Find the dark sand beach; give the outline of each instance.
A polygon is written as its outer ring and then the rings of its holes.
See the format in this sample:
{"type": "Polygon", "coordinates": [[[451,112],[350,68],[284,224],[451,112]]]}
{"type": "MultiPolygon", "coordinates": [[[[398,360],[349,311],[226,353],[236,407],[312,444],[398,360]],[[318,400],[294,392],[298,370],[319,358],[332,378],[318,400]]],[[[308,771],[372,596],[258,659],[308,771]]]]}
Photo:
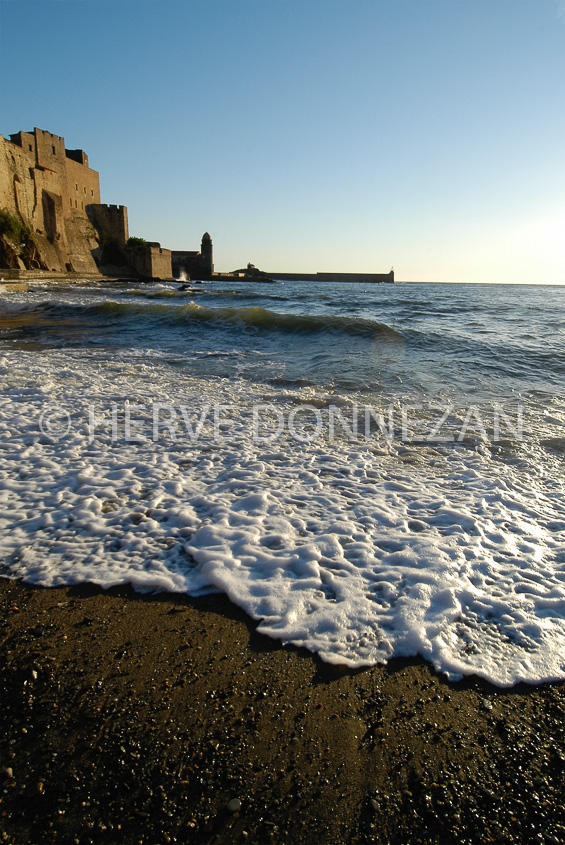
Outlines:
{"type": "Polygon", "coordinates": [[[2,622],[1,698],[2,734],[1,839],[11,845],[73,843],[354,843],[565,842],[565,809],[563,805],[565,686],[518,687],[504,691],[473,679],[451,684],[420,660],[395,660],[387,666],[354,672],[324,663],[306,651],[284,646],[255,632],[253,622],[224,597],[140,596],[125,588],[103,591],[90,585],[49,590],[0,579],[2,622]]]}

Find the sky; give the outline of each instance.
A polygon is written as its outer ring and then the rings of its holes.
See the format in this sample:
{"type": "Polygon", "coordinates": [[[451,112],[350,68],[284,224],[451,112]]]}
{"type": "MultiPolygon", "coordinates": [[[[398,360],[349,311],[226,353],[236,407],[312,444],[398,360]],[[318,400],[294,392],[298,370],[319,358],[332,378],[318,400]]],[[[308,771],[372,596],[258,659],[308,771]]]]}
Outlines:
{"type": "Polygon", "coordinates": [[[215,269],[226,272],[252,263],[269,272],[388,272],[393,265],[397,280],[450,282],[565,283],[565,0],[0,0],[0,135],[38,127],[64,137],[67,148],[83,148],[100,176],[102,202],[127,205],[130,233],[173,249],[198,249],[204,230],[213,236],[215,269]]]}

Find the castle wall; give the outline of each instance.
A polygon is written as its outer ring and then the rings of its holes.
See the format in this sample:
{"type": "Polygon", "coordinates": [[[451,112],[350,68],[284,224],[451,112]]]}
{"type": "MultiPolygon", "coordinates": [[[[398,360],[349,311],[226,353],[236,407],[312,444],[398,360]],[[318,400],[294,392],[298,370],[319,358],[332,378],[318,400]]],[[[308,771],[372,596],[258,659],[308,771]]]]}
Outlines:
{"type": "Polygon", "coordinates": [[[89,203],[87,206],[87,212],[88,216],[104,238],[114,241],[121,247],[124,248],[128,240],[129,236],[127,210],[126,206],[106,205],[98,203],[89,203]]]}
{"type": "Polygon", "coordinates": [[[196,278],[199,273],[200,267],[200,260],[201,256],[198,251],[186,251],[173,250],[171,254],[172,258],[172,269],[173,277],[178,279],[181,278],[184,273],[189,279],[196,278]]]}
{"type": "Polygon", "coordinates": [[[87,216],[87,204],[100,202],[99,174],[89,168],[87,155],[81,150],[69,151],[70,158],[65,148],[64,138],[36,128],[33,133],[21,132],[11,135],[9,141],[0,135],[0,206],[21,219],[32,230],[38,250],[38,263],[47,269],[57,271],[80,271],[93,274],[98,271],[93,252],[98,247],[97,234],[87,216]]]}
{"type": "Polygon", "coordinates": [[[85,215],[89,204],[100,204],[99,173],[71,159],[66,158],[66,194],[64,201],[70,213],[85,215]]]}
{"type": "Polygon", "coordinates": [[[172,278],[171,251],[167,249],[151,247],[151,277],[167,280],[172,278]]]}
{"type": "Polygon", "coordinates": [[[31,154],[12,142],[0,136],[0,205],[11,213],[20,213],[23,218],[29,221],[33,221],[36,202],[33,170],[35,159],[35,153],[31,154]]]}
{"type": "MultiPolygon", "coordinates": [[[[100,203],[99,174],[89,167],[88,157],[83,150],[66,150],[63,137],[36,128],[31,132],[19,132],[6,139],[0,135],[0,208],[6,210],[30,229],[34,240],[22,235],[23,244],[13,243],[9,236],[0,236],[0,266],[13,272],[38,271],[95,274],[99,272],[131,274],[132,269],[144,278],[172,279],[171,250],[162,249],[158,244],[127,245],[129,236],[127,210],[124,206],[106,205],[100,203]]],[[[206,232],[202,239],[201,252],[181,253],[190,266],[189,271],[194,278],[209,279],[213,272],[212,241],[206,232]]]]}
{"type": "Polygon", "coordinates": [[[172,277],[171,251],[163,248],[155,244],[135,244],[127,247],[127,253],[130,264],[142,278],[170,280],[172,277]]]}
{"type": "Polygon", "coordinates": [[[183,272],[191,279],[201,279],[208,280],[212,278],[213,274],[213,253],[212,242],[209,234],[205,233],[202,239],[200,252],[196,251],[188,251],[172,250],[172,269],[175,278],[180,278],[183,272]]]}

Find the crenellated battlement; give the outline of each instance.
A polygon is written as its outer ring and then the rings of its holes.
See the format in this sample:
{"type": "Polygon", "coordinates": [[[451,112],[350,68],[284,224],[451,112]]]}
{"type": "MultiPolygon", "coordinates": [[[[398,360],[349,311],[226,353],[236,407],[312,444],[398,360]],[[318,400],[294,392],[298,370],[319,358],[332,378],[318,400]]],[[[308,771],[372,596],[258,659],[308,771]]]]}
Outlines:
{"type": "Polygon", "coordinates": [[[122,205],[90,204],[87,209],[88,217],[104,239],[109,241],[113,241],[124,249],[129,238],[127,208],[122,205]]]}

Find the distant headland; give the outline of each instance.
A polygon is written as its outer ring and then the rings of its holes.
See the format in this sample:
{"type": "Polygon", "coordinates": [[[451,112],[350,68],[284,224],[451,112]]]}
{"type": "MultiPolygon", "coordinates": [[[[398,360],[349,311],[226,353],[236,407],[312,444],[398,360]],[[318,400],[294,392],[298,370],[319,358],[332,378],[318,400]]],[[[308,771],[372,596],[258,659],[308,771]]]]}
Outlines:
{"type": "Polygon", "coordinates": [[[250,264],[246,268],[228,273],[214,273],[212,239],[207,231],[202,237],[200,250],[169,250],[156,243],[129,236],[127,210],[125,205],[107,205],[100,202],[99,173],[90,168],[87,155],[82,149],[70,150],[65,148],[64,138],[34,127],[32,132],[21,131],[6,138],[0,135],[0,274],[3,279],[28,279],[36,277],[77,278],[104,278],[131,277],[147,280],[242,280],[252,282],[279,280],[304,280],[308,281],[394,283],[394,271],[384,274],[262,272],[250,264]]]}

